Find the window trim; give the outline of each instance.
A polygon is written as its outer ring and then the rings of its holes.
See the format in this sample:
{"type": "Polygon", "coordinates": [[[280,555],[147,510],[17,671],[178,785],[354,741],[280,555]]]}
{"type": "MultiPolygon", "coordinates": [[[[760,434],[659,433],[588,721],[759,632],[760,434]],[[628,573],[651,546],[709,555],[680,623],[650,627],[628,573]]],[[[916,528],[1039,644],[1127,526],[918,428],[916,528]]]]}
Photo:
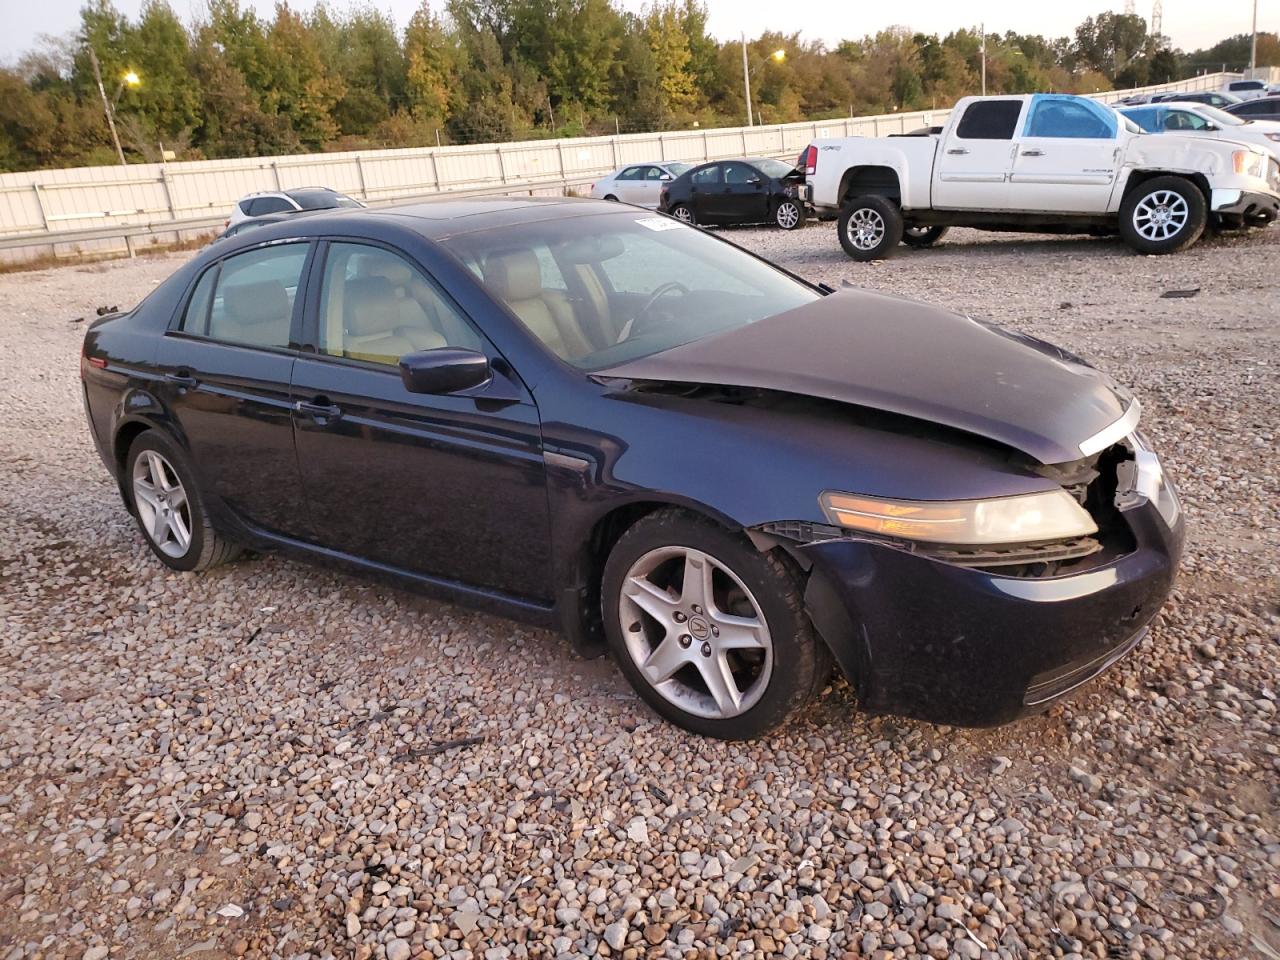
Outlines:
{"type": "Polygon", "coordinates": [[[439,295],[444,303],[454,309],[457,315],[476,335],[480,342],[479,350],[489,358],[491,365],[505,358],[483,330],[461,306],[432,272],[426,269],[416,257],[390,243],[365,237],[330,235],[318,239],[308,280],[298,351],[309,359],[338,363],[363,369],[381,371],[400,378],[398,367],[374,361],[326,353],[319,350],[319,310],[330,249],[333,244],[348,244],[379,248],[402,259],[421,274],[439,295]]]}
{"type": "MultiPolygon", "coordinates": [[[[164,335],[213,344],[272,353],[294,355],[299,354],[303,315],[306,297],[303,292],[309,289],[310,279],[318,245],[314,237],[295,237],[272,240],[230,251],[212,261],[199,271],[189,283],[180,301],[180,308],[174,311],[164,335]],[[295,293],[290,324],[290,342],[288,346],[252,344],[195,333],[182,329],[187,310],[201,280],[212,270],[220,271],[224,263],[232,258],[272,247],[288,244],[306,244],[307,248],[295,293]]],[[[216,296],[210,298],[210,309],[216,296]]],[[[217,290],[215,278],[215,296],[217,290]]]]}

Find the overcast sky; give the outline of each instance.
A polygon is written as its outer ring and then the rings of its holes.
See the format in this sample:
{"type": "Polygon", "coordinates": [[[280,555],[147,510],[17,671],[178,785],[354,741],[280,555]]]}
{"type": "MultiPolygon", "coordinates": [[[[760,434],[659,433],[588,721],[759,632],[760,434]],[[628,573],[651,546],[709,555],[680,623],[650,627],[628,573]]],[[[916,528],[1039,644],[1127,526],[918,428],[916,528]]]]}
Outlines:
{"type": "MultiPolygon", "coordinates": [[[[1011,30],[1054,37],[1069,34],[1084,17],[1108,9],[1123,10],[1123,1],[1108,6],[1107,1],[1073,0],[1057,3],[997,0],[962,5],[954,0],[916,0],[903,4],[874,4],[835,0],[804,0],[790,4],[779,0],[707,0],[710,32],[722,39],[736,38],[742,30],[750,37],[768,29],[788,33],[799,30],[805,38],[816,38],[833,45],[843,38],[861,36],[898,23],[917,31],[943,34],[958,28],[974,26],[982,19],[993,33],[1011,30]]],[[[1251,30],[1251,0],[1164,0],[1164,31],[1178,47],[1188,50],[1211,45],[1223,37],[1251,30]]],[[[0,61],[11,62],[34,45],[40,33],[62,34],[76,29],[81,0],[0,0],[0,18],[5,23],[0,39],[0,61]]],[[[1258,30],[1280,31],[1280,0],[1258,0],[1258,30]]],[[[370,0],[373,6],[388,10],[402,27],[419,4],[417,0],[370,0]]],[[[197,19],[205,4],[200,0],[170,0],[176,12],[187,20],[197,19]]],[[[113,0],[119,9],[135,18],[143,0],[113,0]]],[[[243,0],[270,17],[275,0],[243,0]]],[[[1136,0],[1137,13],[1150,16],[1150,0],[1136,0]]],[[[291,0],[294,9],[310,10],[315,0],[291,0]]],[[[639,11],[645,0],[621,0],[626,8],[639,11]]],[[[331,0],[330,7],[341,11],[345,0],[331,0]]],[[[432,2],[433,9],[443,8],[443,2],[432,2]]]]}

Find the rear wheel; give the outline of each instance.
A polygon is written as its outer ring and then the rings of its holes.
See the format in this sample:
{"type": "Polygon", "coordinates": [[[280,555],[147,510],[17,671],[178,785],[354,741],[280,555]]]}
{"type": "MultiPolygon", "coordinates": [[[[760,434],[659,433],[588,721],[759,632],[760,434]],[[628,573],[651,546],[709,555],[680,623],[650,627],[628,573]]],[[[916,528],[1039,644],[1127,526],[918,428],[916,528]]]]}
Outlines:
{"type": "Polygon", "coordinates": [[[1163,176],[1153,178],[1132,189],[1121,203],[1119,228],[1122,238],[1132,249],[1145,254],[1168,254],[1182,251],[1196,242],[1204,232],[1207,220],[1207,205],[1203,194],[1192,182],[1178,176],[1163,176]]]}
{"type": "Polygon", "coordinates": [[[896,203],[880,195],[863,195],[847,201],[841,211],[838,223],[838,234],[842,247],[851,258],[864,262],[888,257],[902,239],[904,227],[901,211],[896,203]]]}
{"type": "Polygon", "coordinates": [[[703,518],[669,508],[642,518],[619,539],[607,561],[602,584],[605,628],[613,656],[636,691],[664,718],[694,733],[725,739],[754,738],[786,722],[811,698],[830,675],[831,659],[804,612],[800,577],[776,555],[759,552],[749,541],[703,518]]]}
{"type": "Polygon", "coordinates": [[[603,199],[607,201],[618,202],[618,196],[611,194],[607,194],[603,199]]]}
{"type": "Polygon", "coordinates": [[[688,206],[684,204],[676,204],[671,211],[671,215],[677,219],[689,224],[696,224],[696,218],[692,209],[688,206]]]}
{"type": "Polygon", "coordinates": [[[805,219],[804,211],[796,201],[789,199],[785,199],[778,203],[775,212],[775,221],[778,227],[788,231],[797,229],[804,225],[805,219]]]}
{"type": "Polygon", "coordinates": [[[920,248],[929,247],[940,241],[950,231],[948,226],[926,226],[920,225],[905,227],[902,238],[902,242],[911,247],[920,248]]]}
{"type": "Polygon", "coordinates": [[[127,487],[134,515],[149,547],[162,562],[174,569],[184,571],[204,570],[232,559],[240,552],[240,546],[221,536],[211,524],[189,462],[181,450],[157,430],[146,430],[134,440],[126,457],[127,487]]]}

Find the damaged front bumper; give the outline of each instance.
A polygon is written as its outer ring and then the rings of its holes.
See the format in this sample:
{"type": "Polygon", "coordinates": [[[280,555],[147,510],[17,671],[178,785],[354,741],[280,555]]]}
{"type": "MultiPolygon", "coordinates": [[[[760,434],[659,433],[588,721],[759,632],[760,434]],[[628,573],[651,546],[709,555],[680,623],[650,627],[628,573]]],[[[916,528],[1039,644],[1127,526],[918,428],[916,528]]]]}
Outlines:
{"type": "Polygon", "coordinates": [[[993,726],[1041,709],[1106,669],[1138,643],[1172,587],[1183,543],[1183,522],[1177,499],[1153,456],[1140,449],[1117,505],[1132,537],[1130,549],[1085,565],[1081,572],[1036,578],[962,566],[873,540],[839,537],[796,546],[795,553],[810,569],[806,600],[809,614],[868,710],[961,726],[993,726]]]}
{"type": "Polygon", "coordinates": [[[1214,213],[1225,216],[1240,217],[1246,220],[1270,222],[1280,217],[1280,197],[1271,192],[1216,188],[1212,190],[1211,208],[1214,213]]]}

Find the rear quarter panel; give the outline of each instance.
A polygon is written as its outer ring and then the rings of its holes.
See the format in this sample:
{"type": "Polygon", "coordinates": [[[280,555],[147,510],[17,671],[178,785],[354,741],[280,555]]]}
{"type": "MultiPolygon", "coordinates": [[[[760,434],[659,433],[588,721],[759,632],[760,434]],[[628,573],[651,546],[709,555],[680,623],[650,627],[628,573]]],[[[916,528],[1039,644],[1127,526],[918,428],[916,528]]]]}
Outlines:
{"type": "Polygon", "coordinates": [[[840,193],[845,173],[856,167],[872,166],[889,168],[896,173],[902,192],[901,200],[903,208],[928,208],[930,204],[930,186],[934,160],[939,142],[937,136],[902,136],[904,137],[818,139],[814,141],[818,154],[816,173],[808,179],[812,185],[814,203],[820,206],[838,207],[842,199],[840,193]]]}

